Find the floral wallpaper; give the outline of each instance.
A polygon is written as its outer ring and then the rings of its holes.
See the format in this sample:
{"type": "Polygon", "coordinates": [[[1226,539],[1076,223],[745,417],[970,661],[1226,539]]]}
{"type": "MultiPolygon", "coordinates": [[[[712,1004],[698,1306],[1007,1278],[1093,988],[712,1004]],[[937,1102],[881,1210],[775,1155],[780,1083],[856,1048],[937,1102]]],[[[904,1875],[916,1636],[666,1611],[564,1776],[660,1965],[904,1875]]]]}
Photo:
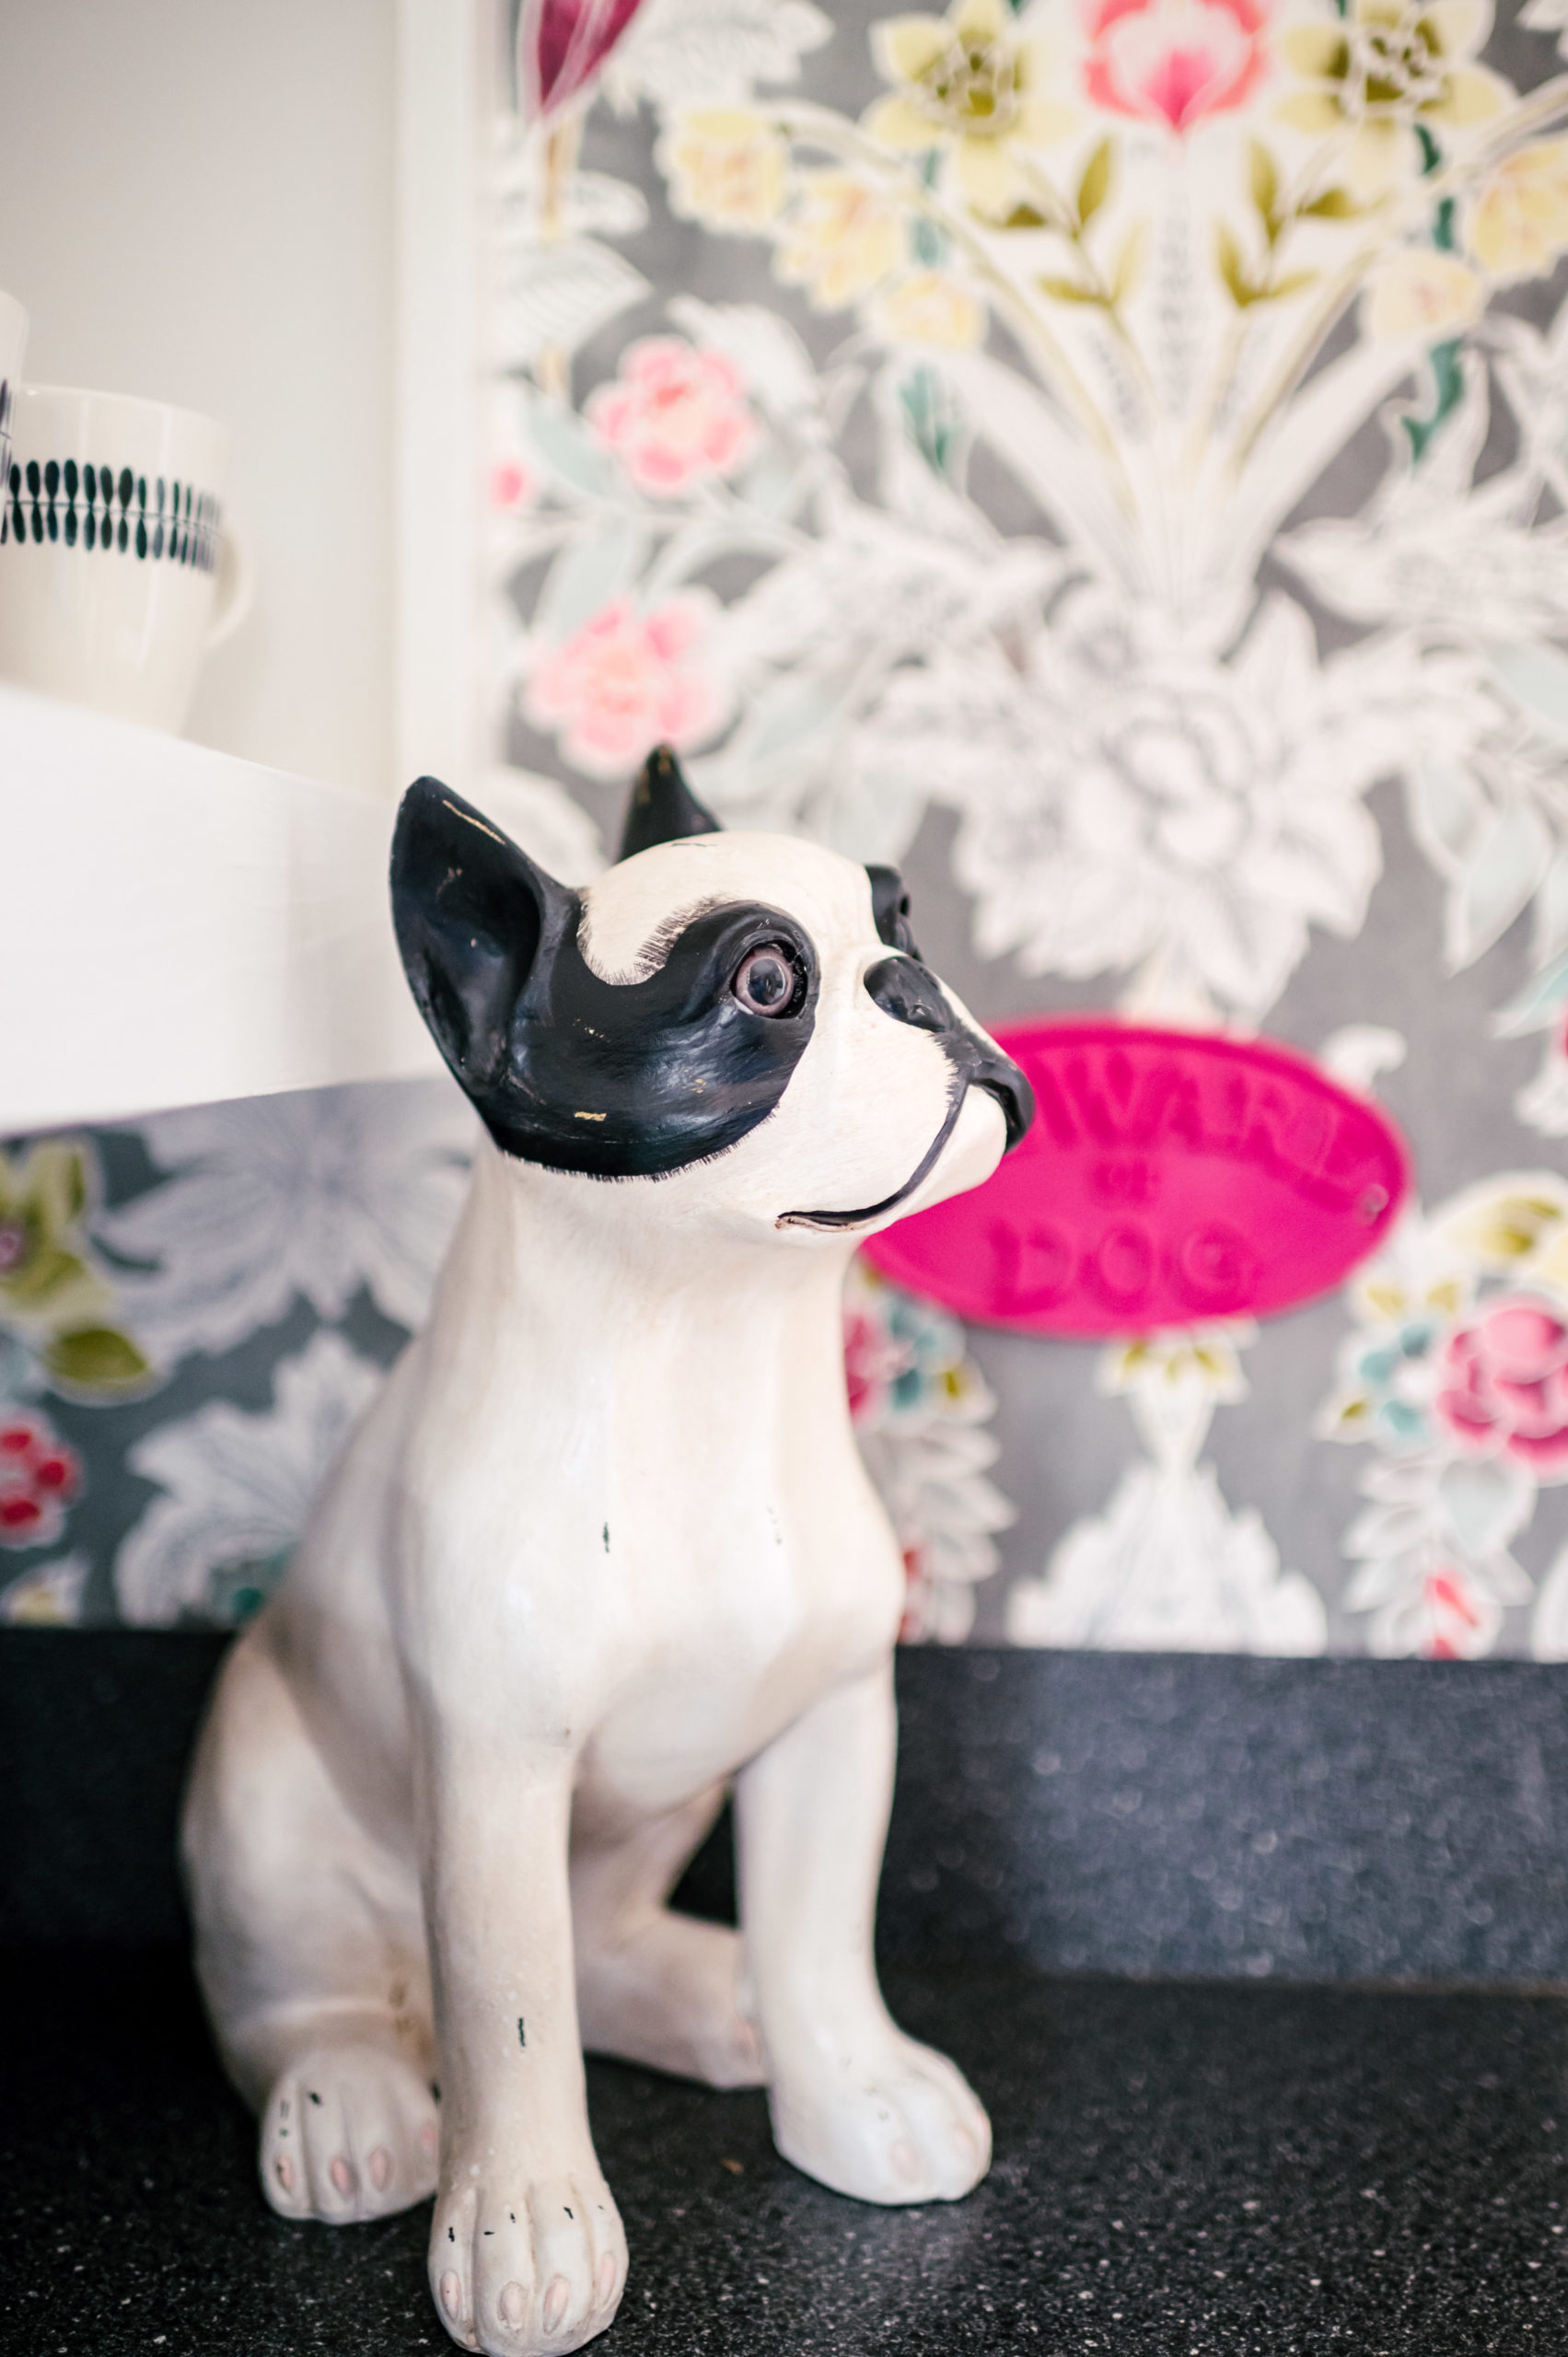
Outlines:
{"type": "MultiPolygon", "coordinates": [[[[984,1017],[1109,1008],[1158,1025],[1282,1039],[1388,1107],[1410,1141],[1420,1200],[1345,1288],[1281,1317],[1088,1346],[971,1329],[858,1268],[845,1305],[846,1365],[861,1442],[907,1549],[910,1637],[1076,1645],[1568,1656],[1568,0],[956,0],[943,14],[796,0],[524,0],[510,27],[517,67],[488,157],[487,807],[567,881],[593,874],[642,754],[668,739],[726,824],[796,830],[907,871],[929,956],[984,1017]]],[[[321,1465],[420,1310],[461,1189],[462,1109],[435,1083],[170,1114],[81,1140],[17,1142],[0,1169],[0,1603],[10,1618],[240,1619],[276,1578],[321,1465]]]]}

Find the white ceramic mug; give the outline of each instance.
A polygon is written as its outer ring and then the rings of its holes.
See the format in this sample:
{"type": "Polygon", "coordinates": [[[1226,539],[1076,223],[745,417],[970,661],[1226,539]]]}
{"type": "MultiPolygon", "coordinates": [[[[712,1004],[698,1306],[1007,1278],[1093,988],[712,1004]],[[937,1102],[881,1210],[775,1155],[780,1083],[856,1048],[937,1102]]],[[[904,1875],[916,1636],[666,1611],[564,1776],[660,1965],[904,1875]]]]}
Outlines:
{"type": "Polygon", "coordinates": [[[0,488],[8,483],[11,451],[12,412],[19,388],[29,325],[29,315],[17,299],[0,290],[0,488]]]}
{"type": "Polygon", "coordinates": [[[0,679],[173,732],[185,723],[203,655],[232,633],[250,607],[251,569],[220,506],[230,437],[216,421],[171,405],[110,393],[27,385],[17,401],[0,544],[0,679]]]}

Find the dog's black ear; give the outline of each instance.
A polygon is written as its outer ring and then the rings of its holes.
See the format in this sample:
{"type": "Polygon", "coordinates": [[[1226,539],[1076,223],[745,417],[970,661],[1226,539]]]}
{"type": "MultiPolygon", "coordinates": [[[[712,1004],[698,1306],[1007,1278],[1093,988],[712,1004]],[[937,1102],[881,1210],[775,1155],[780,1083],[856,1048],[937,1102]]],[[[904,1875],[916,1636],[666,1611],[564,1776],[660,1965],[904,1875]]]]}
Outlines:
{"type": "Polygon", "coordinates": [[[470,1095],[494,1087],[505,1070],[514,1014],[532,978],[542,974],[563,940],[574,940],[581,909],[577,896],[548,875],[470,805],[434,778],[418,779],[403,796],[393,837],[390,877],[394,925],[403,966],[414,997],[448,1065],[470,1095]]]}
{"type": "Polygon", "coordinates": [[[871,887],[875,924],[879,938],[891,947],[919,959],[920,954],[912,930],[910,895],[898,870],[889,865],[867,865],[866,871],[871,887]]]}
{"type": "Polygon", "coordinates": [[[694,795],[686,782],[672,749],[662,745],[652,750],[633,784],[617,857],[622,861],[659,843],[722,830],[719,819],[694,795]]]}

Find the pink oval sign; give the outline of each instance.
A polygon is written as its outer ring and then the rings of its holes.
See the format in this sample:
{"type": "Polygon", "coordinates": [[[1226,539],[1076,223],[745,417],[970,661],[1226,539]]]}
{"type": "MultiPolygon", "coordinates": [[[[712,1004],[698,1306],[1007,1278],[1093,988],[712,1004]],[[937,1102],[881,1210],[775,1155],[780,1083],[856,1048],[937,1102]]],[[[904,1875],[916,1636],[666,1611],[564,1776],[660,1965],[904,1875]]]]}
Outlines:
{"type": "Polygon", "coordinates": [[[1084,1338],[1139,1335],[1211,1319],[1279,1313],[1332,1288],[1379,1244],[1410,1188],[1409,1159],[1400,1133],[1379,1107],[1341,1086],[1307,1059],[1275,1043],[1093,1020],[1040,1019],[998,1029],[994,1035],[1032,1082],[1039,1111],[1028,1135],[983,1187],[907,1219],[867,1242],[866,1254],[890,1279],[937,1300],[968,1319],[1046,1335],[1084,1338]]]}

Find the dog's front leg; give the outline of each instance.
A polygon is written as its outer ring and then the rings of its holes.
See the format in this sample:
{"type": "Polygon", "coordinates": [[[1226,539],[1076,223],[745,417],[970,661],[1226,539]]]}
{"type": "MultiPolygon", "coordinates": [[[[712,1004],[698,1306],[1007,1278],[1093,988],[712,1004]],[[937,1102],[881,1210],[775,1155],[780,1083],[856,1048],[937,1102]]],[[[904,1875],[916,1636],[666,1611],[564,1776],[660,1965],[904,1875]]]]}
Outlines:
{"type": "Polygon", "coordinates": [[[760,2025],[771,2063],[771,2107],[777,2148],[795,2165],[841,2192],[887,2204],[958,2198],[970,2189],[990,2165],[990,2131],[985,2113],[953,2063],[900,2031],[884,2007],[872,1960],[875,1902],[891,1796],[896,1733],[890,1663],[823,1698],[742,1771],[736,1791],[743,1929],[760,2025]]]}
{"type": "Polygon", "coordinates": [[[611,2322],[625,2280],[624,2232],[590,2142],[576,2014],[566,1859],[573,1764],[565,1746],[459,1736],[445,1727],[430,1747],[424,1775],[425,1887],[442,2118],[439,2182],[430,2242],[430,2285],[448,2331],[466,2346],[505,2357],[575,2350],[611,2322]]]}

